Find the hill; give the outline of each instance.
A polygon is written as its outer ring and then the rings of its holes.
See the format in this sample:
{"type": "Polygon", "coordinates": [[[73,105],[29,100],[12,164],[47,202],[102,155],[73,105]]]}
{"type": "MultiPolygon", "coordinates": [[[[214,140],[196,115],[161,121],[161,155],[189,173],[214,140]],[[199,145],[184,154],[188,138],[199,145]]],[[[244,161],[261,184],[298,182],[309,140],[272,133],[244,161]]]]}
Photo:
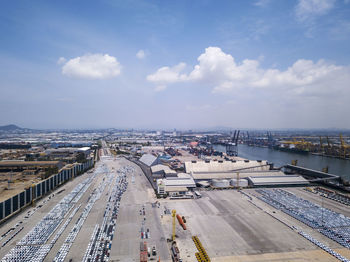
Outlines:
{"type": "Polygon", "coordinates": [[[13,131],[18,130],[22,130],[24,129],[13,124],[9,124],[11,125],[0,126],[0,131],[13,131]]]}

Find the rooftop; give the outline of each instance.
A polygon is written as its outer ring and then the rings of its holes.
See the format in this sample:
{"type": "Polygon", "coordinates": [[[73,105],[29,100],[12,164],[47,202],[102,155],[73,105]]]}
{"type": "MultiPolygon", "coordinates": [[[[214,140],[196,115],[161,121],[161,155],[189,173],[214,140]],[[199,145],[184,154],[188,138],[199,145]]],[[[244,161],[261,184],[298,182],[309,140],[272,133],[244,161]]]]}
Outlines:
{"type": "Polygon", "coordinates": [[[148,166],[150,166],[154,165],[157,159],[157,157],[151,154],[145,154],[138,160],[148,166]]]}
{"type": "Polygon", "coordinates": [[[268,170],[269,168],[267,161],[262,161],[242,160],[238,160],[236,161],[191,161],[185,162],[185,169],[187,173],[191,173],[191,172],[195,173],[204,172],[225,172],[243,169],[252,168],[257,168],[260,170],[268,170]]]}
{"type": "Polygon", "coordinates": [[[11,161],[0,161],[0,167],[4,167],[19,166],[44,166],[59,165],[60,163],[60,161],[22,161],[15,160],[11,161]]]}
{"type": "Polygon", "coordinates": [[[249,177],[248,180],[255,186],[259,186],[278,185],[306,185],[310,183],[307,180],[301,176],[295,175],[285,175],[283,176],[259,176],[249,177]]]}
{"type": "MultiPolygon", "coordinates": [[[[195,180],[201,180],[220,179],[228,179],[237,178],[237,172],[202,172],[200,173],[193,173],[192,176],[195,180]]],[[[285,174],[281,171],[277,170],[271,170],[267,171],[247,172],[239,172],[239,177],[242,178],[246,178],[252,176],[258,176],[256,177],[265,176],[263,177],[272,176],[282,176],[285,174]]]]}

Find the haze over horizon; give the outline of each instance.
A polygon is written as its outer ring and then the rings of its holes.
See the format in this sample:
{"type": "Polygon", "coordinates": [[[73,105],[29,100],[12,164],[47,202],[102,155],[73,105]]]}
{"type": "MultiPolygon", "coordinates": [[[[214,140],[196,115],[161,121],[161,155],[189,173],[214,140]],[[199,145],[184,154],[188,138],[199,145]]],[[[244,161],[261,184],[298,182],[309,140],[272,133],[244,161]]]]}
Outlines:
{"type": "Polygon", "coordinates": [[[267,129],[282,128],[350,128],[349,114],[350,110],[350,0],[306,0],[284,1],[271,0],[245,1],[119,1],[105,0],[97,2],[89,1],[37,2],[2,1],[0,12],[0,32],[3,37],[0,43],[0,88],[0,125],[15,124],[22,127],[43,129],[66,128],[99,128],[200,129],[216,127],[234,127],[267,129]]]}

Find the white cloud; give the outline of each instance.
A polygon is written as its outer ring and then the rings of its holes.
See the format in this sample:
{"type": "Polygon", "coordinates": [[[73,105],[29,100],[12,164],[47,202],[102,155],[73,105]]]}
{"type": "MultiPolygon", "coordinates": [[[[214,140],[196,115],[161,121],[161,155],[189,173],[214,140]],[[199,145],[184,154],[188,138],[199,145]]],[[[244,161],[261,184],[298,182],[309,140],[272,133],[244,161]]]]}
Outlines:
{"type": "Polygon", "coordinates": [[[144,50],[140,50],[136,53],[136,57],[139,59],[143,59],[147,56],[146,55],[144,50]]]}
{"type": "Polygon", "coordinates": [[[67,60],[63,57],[60,57],[57,62],[58,65],[64,64],[66,61],[67,60]]]}
{"type": "Polygon", "coordinates": [[[186,67],[186,63],[179,63],[178,65],[171,67],[163,67],[159,69],[153,74],[147,76],[147,80],[151,82],[157,83],[158,86],[162,86],[162,90],[166,89],[166,84],[184,81],[188,78],[185,74],[180,74],[181,71],[186,67]]]}
{"type": "Polygon", "coordinates": [[[257,0],[254,4],[255,6],[262,7],[266,7],[268,4],[269,6],[269,4],[271,0],[257,0]]]}
{"type": "Polygon", "coordinates": [[[169,84],[181,82],[183,83],[190,82],[213,86],[213,93],[234,93],[240,89],[263,90],[270,90],[274,92],[285,92],[285,94],[297,96],[303,95],[314,96],[321,96],[332,95],[335,91],[338,96],[343,92],[349,92],[348,84],[350,81],[350,68],[336,65],[328,63],[323,60],[316,62],[309,60],[300,59],[283,71],[274,68],[266,69],[261,68],[258,60],[245,59],[241,63],[237,63],[231,55],[224,53],[219,47],[208,47],[203,54],[198,57],[198,64],[194,66],[193,70],[188,74],[182,73],[186,64],[182,63],[174,67],[163,67],[157,70],[157,72],[147,77],[147,80],[163,86],[169,84]]]}
{"type": "Polygon", "coordinates": [[[103,79],[112,78],[118,76],[121,72],[121,66],[115,57],[111,56],[107,54],[87,54],[83,56],[71,59],[64,64],[62,68],[62,74],[74,78],[97,79],[103,79]]]}
{"type": "Polygon", "coordinates": [[[299,0],[299,1],[296,7],[296,14],[297,18],[299,21],[303,21],[307,20],[316,16],[324,15],[325,14],[333,8],[336,0],[299,0]]]}
{"type": "Polygon", "coordinates": [[[165,85],[159,85],[155,87],[154,90],[154,91],[159,92],[163,91],[167,88],[166,87],[165,85]]]}

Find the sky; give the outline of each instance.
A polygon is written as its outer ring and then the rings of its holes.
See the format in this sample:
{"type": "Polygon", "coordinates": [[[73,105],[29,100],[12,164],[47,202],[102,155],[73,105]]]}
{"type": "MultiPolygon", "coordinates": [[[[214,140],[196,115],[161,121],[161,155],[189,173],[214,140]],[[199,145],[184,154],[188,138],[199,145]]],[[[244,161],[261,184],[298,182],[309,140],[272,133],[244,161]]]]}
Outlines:
{"type": "Polygon", "coordinates": [[[350,0],[269,0],[215,1],[205,0],[153,1],[120,0],[32,1],[4,0],[0,2],[0,125],[13,124],[29,128],[98,128],[197,129],[222,127],[271,129],[282,128],[350,128],[350,0]]]}

